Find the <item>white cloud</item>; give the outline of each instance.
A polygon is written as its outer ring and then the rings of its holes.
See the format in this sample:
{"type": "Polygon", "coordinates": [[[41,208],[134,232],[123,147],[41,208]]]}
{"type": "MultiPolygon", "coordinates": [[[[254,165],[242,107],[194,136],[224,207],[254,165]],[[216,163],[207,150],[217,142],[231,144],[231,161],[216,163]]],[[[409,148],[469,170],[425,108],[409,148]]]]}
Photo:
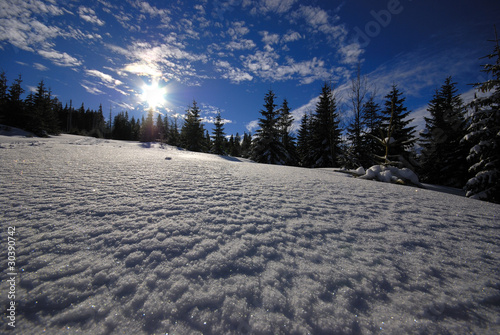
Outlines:
{"type": "Polygon", "coordinates": [[[318,27],[329,24],[329,17],[328,13],[324,10],[318,7],[308,6],[301,5],[298,10],[294,14],[294,16],[303,18],[307,23],[314,27],[318,27]]]}
{"type": "Polygon", "coordinates": [[[38,53],[45,58],[48,59],[58,66],[69,67],[77,67],[83,64],[82,63],[82,62],[74,57],[71,56],[65,52],[61,52],[54,50],[39,50],[38,53]]]}
{"type": "Polygon", "coordinates": [[[34,63],[33,66],[38,70],[43,71],[47,71],[48,69],[47,67],[39,63],[34,63]]]}
{"type": "Polygon", "coordinates": [[[136,8],[140,10],[141,13],[146,14],[152,17],[159,17],[162,23],[167,27],[170,25],[171,21],[170,15],[171,13],[169,10],[165,9],[160,9],[155,6],[150,5],[148,2],[144,1],[136,0],[136,1],[132,3],[136,8]]]}
{"type": "Polygon", "coordinates": [[[132,73],[141,76],[146,76],[156,78],[161,77],[162,73],[158,65],[152,63],[144,62],[138,61],[140,62],[136,62],[128,64],[123,68],[124,71],[132,73]]]}
{"type": "Polygon", "coordinates": [[[180,43],[176,41],[176,37],[172,36],[166,40],[170,43],[154,44],[146,42],[134,42],[126,49],[111,44],[106,46],[120,55],[125,56],[128,60],[122,69],[126,72],[133,73],[140,76],[145,76],[153,78],[161,78],[165,80],[176,80],[187,84],[197,86],[202,84],[198,80],[208,78],[208,75],[200,74],[195,66],[194,62],[206,63],[208,60],[208,56],[204,54],[198,54],[183,50],[184,46],[180,43]]]}
{"type": "Polygon", "coordinates": [[[267,31],[262,31],[258,33],[261,35],[262,35],[262,41],[266,44],[270,45],[278,43],[280,39],[280,36],[277,34],[271,34],[267,31]]]}
{"type": "Polygon", "coordinates": [[[231,51],[240,50],[248,50],[252,49],[256,47],[255,43],[251,40],[247,39],[243,39],[236,41],[232,41],[226,44],[226,48],[231,51]]]}
{"type": "MultiPolygon", "coordinates": [[[[214,124],[216,120],[216,117],[212,116],[205,116],[201,118],[201,120],[202,122],[210,124],[214,124]]],[[[234,123],[231,120],[222,118],[222,123],[225,124],[229,124],[234,123]]]]}
{"type": "Polygon", "coordinates": [[[119,80],[115,79],[111,76],[97,70],[85,70],[85,73],[88,75],[96,77],[101,79],[105,84],[110,85],[113,87],[116,86],[120,85],[123,83],[119,80]]]}
{"type": "Polygon", "coordinates": [[[301,84],[309,84],[317,80],[324,80],[331,79],[333,75],[332,71],[327,69],[324,61],[315,57],[313,59],[298,62],[288,56],[285,64],[278,64],[280,57],[271,47],[271,50],[262,51],[258,51],[254,54],[242,57],[245,69],[266,80],[276,81],[293,80],[299,80],[301,84]]]}
{"type": "Polygon", "coordinates": [[[303,38],[303,36],[299,33],[298,32],[289,30],[282,38],[281,41],[282,43],[286,43],[296,41],[303,38]]]}
{"type": "Polygon", "coordinates": [[[92,83],[88,81],[85,81],[79,84],[89,93],[95,95],[100,95],[105,93],[99,89],[92,83]]]}
{"type": "Polygon", "coordinates": [[[291,10],[292,6],[298,1],[296,0],[260,0],[260,1],[257,6],[257,10],[262,13],[267,13],[271,12],[273,13],[282,14],[287,12],[291,10]]]}
{"type": "Polygon", "coordinates": [[[250,121],[246,126],[246,129],[251,133],[255,130],[259,128],[258,120],[252,120],[254,121],[250,121]]]}
{"type": "Polygon", "coordinates": [[[348,45],[344,45],[340,46],[339,51],[338,51],[341,56],[341,62],[345,64],[352,65],[358,64],[360,60],[360,56],[364,53],[364,49],[362,49],[358,43],[352,43],[348,45]]]}
{"type": "Polygon", "coordinates": [[[232,22],[232,27],[229,28],[227,32],[230,35],[233,40],[237,39],[249,33],[250,31],[251,30],[244,25],[247,24],[243,21],[235,21],[237,22],[232,22]]]}
{"type": "Polygon", "coordinates": [[[227,79],[228,79],[232,82],[238,84],[243,81],[249,81],[253,80],[253,76],[246,72],[245,72],[238,68],[232,67],[229,62],[225,61],[218,61],[215,63],[216,69],[217,71],[222,73],[222,78],[227,79]]]}
{"type": "Polygon", "coordinates": [[[104,21],[100,20],[97,16],[94,10],[88,7],[83,6],[79,6],[78,13],[81,18],[86,21],[90,23],[95,24],[99,26],[103,26],[105,24],[104,21]]]}

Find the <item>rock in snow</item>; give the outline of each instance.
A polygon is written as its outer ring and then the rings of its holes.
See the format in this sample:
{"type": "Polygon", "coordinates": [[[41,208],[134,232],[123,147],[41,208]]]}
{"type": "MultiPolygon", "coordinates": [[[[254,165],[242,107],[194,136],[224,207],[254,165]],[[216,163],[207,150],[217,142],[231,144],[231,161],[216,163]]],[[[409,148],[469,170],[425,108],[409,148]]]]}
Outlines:
{"type": "MultiPolygon", "coordinates": [[[[368,182],[330,171],[258,164],[206,154],[193,153],[153,144],[147,148],[135,142],[123,142],[65,135],[38,141],[39,145],[33,147],[29,138],[0,136],[0,202],[3,248],[0,304],[5,312],[9,303],[6,236],[8,226],[15,227],[16,313],[15,334],[369,334],[492,334],[500,332],[500,270],[499,205],[413,187],[368,182]]],[[[1,326],[2,332],[10,329],[4,312],[1,326]]],[[[365,172],[383,175],[376,168],[365,172]]]]}

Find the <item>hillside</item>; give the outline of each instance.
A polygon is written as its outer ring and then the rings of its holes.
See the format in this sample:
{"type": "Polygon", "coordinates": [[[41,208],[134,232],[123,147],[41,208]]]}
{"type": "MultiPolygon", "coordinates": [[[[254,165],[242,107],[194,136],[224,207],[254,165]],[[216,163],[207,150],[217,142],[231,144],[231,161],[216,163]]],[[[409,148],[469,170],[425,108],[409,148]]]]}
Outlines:
{"type": "MultiPolygon", "coordinates": [[[[332,171],[257,164],[246,160],[182,151],[172,147],[64,135],[45,139],[0,135],[0,214],[2,218],[2,275],[0,305],[8,307],[7,226],[16,226],[16,334],[74,334],[308,334],[427,334],[500,333],[500,206],[435,191],[357,179],[332,171]]],[[[10,329],[4,314],[1,329],[10,329]]]]}

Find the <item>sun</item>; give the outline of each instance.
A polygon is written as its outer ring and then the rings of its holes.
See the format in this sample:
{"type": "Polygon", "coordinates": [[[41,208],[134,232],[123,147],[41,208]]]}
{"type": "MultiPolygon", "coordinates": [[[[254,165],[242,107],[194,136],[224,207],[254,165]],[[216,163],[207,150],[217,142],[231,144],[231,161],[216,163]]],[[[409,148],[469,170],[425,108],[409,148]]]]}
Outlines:
{"type": "Polygon", "coordinates": [[[154,109],[165,104],[166,100],[165,101],[166,87],[160,87],[158,82],[154,82],[149,85],[145,84],[142,88],[143,92],[141,97],[143,101],[147,102],[150,108],[154,109]]]}

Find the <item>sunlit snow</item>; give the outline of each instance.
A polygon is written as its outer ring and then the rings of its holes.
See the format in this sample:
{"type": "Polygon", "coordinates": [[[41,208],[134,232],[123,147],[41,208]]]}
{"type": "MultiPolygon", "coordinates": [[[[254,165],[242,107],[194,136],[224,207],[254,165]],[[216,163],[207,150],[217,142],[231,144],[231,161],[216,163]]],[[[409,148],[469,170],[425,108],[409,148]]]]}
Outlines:
{"type": "MultiPolygon", "coordinates": [[[[362,180],[332,171],[257,164],[241,159],[189,152],[166,146],[64,135],[46,139],[0,135],[0,161],[2,237],[4,242],[8,224],[16,227],[18,276],[16,334],[234,334],[467,334],[492,334],[500,332],[500,270],[499,205],[419,188],[362,180]]],[[[6,266],[2,267],[0,304],[5,312],[7,304],[6,266]]],[[[1,330],[9,329],[4,313],[1,330]]],[[[2,264],[6,263],[6,248],[2,247],[2,264]]]]}

